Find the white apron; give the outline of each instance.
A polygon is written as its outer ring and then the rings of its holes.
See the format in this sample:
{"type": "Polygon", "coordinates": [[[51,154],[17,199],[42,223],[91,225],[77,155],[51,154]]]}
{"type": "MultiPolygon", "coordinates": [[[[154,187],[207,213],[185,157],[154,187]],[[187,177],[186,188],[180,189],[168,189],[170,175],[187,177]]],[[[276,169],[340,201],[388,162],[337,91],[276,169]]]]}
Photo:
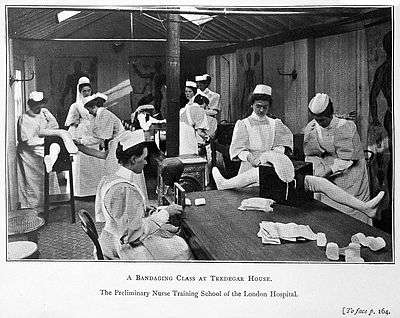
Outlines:
{"type": "Polygon", "coordinates": [[[179,138],[180,142],[179,147],[179,155],[190,154],[198,154],[198,146],[196,133],[193,121],[190,116],[189,110],[185,106],[181,111],[181,116],[184,112],[188,121],[189,125],[187,123],[180,121],[180,129],[179,133],[180,137],[179,138]]]}
{"type": "MultiPolygon", "coordinates": [[[[271,150],[274,142],[275,130],[275,120],[268,117],[269,125],[270,129],[267,132],[265,129],[266,125],[256,125],[252,126],[248,118],[245,118],[243,121],[246,127],[248,135],[249,141],[249,149],[248,149],[251,153],[257,157],[263,152],[271,150]]],[[[246,161],[242,161],[238,174],[242,173],[248,170],[253,167],[250,163],[246,161]]]]}

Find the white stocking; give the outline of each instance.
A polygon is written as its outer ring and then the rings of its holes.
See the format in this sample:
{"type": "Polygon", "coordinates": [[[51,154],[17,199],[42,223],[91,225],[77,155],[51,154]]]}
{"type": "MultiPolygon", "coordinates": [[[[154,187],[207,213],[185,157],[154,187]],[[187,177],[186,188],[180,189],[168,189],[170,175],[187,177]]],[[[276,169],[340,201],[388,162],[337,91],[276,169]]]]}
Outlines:
{"type": "Polygon", "coordinates": [[[222,176],[217,167],[213,167],[212,174],[218,190],[230,189],[237,188],[242,188],[258,182],[259,179],[258,170],[257,168],[252,168],[242,173],[241,173],[234,177],[229,179],[226,179],[222,176]]]}
{"type": "Polygon", "coordinates": [[[357,210],[367,215],[368,217],[373,218],[376,213],[378,204],[384,196],[384,192],[382,191],[374,198],[367,202],[363,202],[326,179],[319,177],[306,175],[304,181],[304,185],[305,189],[313,192],[322,193],[329,197],[332,200],[336,202],[357,210]]]}
{"type": "Polygon", "coordinates": [[[49,154],[45,156],[44,157],[44,161],[46,168],[47,173],[50,173],[52,170],[55,162],[57,161],[59,153],[60,153],[60,148],[59,144],[55,143],[52,143],[49,148],[49,154]]]}
{"type": "Polygon", "coordinates": [[[70,154],[74,154],[78,152],[78,149],[73,140],[70,133],[68,131],[61,129],[46,129],[41,131],[41,134],[47,136],[56,136],[61,137],[67,150],[70,154]]]}

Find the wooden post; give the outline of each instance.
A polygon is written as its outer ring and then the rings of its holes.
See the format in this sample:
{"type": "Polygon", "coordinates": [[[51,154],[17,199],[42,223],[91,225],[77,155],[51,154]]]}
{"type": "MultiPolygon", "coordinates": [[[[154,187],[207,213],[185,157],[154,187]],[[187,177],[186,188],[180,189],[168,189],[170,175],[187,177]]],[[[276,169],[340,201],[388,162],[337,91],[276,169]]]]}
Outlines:
{"type": "Polygon", "coordinates": [[[179,120],[180,98],[180,16],[177,14],[167,14],[167,34],[166,57],[166,73],[167,95],[167,113],[166,115],[167,125],[166,148],[168,157],[174,157],[179,155],[179,120]]]}
{"type": "Polygon", "coordinates": [[[16,139],[16,135],[15,131],[16,123],[17,119],[15,117],[14,84],[10,86],[8,80],[10,75],[14,75],[14,50],[13,41],[11,38],[8,43],[9,44],[8,49],[8,76],[6,81],[7,85],[7,152],[7,156],[8,198],[8,209],[16,209],[18,206],[17,166],[16,139]]]}

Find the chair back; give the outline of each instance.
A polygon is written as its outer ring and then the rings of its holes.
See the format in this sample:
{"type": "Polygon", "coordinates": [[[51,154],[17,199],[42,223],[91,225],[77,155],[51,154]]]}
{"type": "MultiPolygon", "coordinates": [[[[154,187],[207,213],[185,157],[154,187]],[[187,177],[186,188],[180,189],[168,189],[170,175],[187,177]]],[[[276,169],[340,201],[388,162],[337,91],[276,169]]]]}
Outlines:
{"type": "Polygon", "coordinates": [[[95,247],[96,255],[98,260],[104,260],[104,257],[102,252],[101,247],[98,241],[98,234],[94,223],[91,217],[88,212],[82,209],[78,212],[78,216],[79,216],[82,228],[87,235],[89,236],[93,243],[95,247]]]}

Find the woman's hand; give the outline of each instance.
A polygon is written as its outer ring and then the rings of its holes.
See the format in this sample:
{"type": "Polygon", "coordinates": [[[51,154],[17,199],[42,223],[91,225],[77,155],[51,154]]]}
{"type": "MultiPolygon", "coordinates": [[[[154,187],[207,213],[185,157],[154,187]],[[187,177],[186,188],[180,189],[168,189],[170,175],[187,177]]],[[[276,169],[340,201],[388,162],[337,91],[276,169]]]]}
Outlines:
{"type": "Polygon", "coordinates": [[[169,214],[170,216],[177,215],[181,214],[182,212],[182,208],[181,206],[174,203],[173,204],[166,206],[165,209],[169,214]]]}
{"type": "Polygon", "coordinates": [[[260,159],[255,157],[253,154],[249,153],[247,157],[247,161],[254,167],[258,167],[261,163],[260,159]]]}
{"type": "Polygon", "coordinates": [[[197,129],[197,133],[203,140],[207,141],[209,137],[207,133],[200,129],[197,129]]]}

